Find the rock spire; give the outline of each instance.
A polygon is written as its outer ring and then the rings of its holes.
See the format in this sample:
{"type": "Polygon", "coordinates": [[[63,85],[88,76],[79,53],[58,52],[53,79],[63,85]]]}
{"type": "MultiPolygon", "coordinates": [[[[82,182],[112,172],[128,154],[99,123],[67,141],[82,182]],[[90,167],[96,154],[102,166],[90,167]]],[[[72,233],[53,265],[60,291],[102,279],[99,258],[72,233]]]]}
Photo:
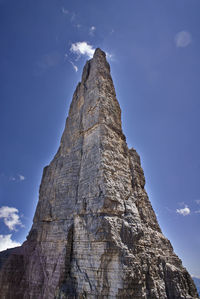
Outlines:
{"type": "Polygon", "coordinates": [[[183,298],[187,299],[198,298],[197,292],[191,277],[183,266],[180,259],[176,256],[170,243],[162,233],[144,187],[145,183],[144,174],[140,164],[140,158],[134,149],[128,149],[121,125],[121,111],[116,96],[110,72],[110,68],[103,51],[97,48],[91,60],[87,61],[82,74],[82,81],[78,84],[73,97],[59,149],[51,163],[44,169],[39,194],[39,200],[30,232],[27,239],[21,247],[5,251],[0,254],[0,299],[13,299],[116,298],[151,299],[159,298],[178,299],[183,298]]]}

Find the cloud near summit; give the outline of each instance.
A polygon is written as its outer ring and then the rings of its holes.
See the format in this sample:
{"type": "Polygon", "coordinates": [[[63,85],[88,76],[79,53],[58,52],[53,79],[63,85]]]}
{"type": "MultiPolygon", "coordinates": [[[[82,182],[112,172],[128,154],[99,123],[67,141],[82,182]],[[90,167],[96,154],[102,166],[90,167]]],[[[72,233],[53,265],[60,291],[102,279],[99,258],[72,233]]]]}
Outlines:
{"type": "MultiPolygon", "coordinates": [[[[95,51],[95,48],[91,45],[85,41],[81,42],[72,43],[70,50],[73,53],[78,55],[77,61],[79,59],[81,55],[84,55],[90,58],[90,59],[92,58],[95,51]]],[[[113,55],[107,52],[105,52],[108,59],[113,59],[113,55]]]]}
{"type": "Polygon", "coordinates": [[[84,41],[82,42],[72,43],[70,50],[73,53],[77,54],[78,56],[85,55],[89,57],[90,58],[92,58],[95,51],[95,49],[91,45],[84,41]]]}

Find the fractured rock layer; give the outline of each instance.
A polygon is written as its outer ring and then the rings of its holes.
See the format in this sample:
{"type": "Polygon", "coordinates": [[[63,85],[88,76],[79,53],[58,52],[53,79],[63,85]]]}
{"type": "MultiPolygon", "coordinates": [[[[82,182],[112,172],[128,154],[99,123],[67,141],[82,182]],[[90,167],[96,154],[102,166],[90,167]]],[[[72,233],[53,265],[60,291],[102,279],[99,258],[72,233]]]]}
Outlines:
{"type": "Polygon", "coordinates": [[[74,94],[65,128],[58,151],[50,165],[44,168],[42,181],[40,186],[39,199],[31,230],[25,242],[21,247],[0,253],[1,273],[0,271],[1,299],[24,298],[36,299],[67,298],[146,298],[150,299],[161,298],[198,298],[197,292],[191,277],[183,266],[180,259],[176,256],[170,243],[162,233],[144,187],[145,180],[139,157],[134,149],[128,149],[121,127],[121,113],[110,74],[110,68],[103,51],[96,49],[93,59],[87,62],[83,70],[82,81],[78,85],[74,94]]]}

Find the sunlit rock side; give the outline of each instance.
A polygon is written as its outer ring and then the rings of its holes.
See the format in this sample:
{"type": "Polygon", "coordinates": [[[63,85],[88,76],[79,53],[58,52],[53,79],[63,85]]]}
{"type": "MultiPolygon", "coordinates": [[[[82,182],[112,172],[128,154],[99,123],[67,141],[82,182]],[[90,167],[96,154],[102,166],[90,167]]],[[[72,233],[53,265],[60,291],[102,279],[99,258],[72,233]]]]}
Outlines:
{"type": "Polygon", "coordinates": [[[0,292],[0,299],[26,299],[97,298],[131,298],[136,299],[175,298],[198,298],[197,292],[191,277],[183,266],[180,259],[174,254],[172,246],[162,233],[144,187],[145,180],[139,157],[134,149],[128,149],[121,125],[121,111],[115,93],[109,67],[104,52],[97,48],[93,58],[87,62],[83,70],[82,81],[78,85],[74,94],[65,128],[58,151],[50,165],[44,168],[43,177],[40,187],[39,200],[30,233],[22,246],[6,253],[1,253],[0,292]]]}

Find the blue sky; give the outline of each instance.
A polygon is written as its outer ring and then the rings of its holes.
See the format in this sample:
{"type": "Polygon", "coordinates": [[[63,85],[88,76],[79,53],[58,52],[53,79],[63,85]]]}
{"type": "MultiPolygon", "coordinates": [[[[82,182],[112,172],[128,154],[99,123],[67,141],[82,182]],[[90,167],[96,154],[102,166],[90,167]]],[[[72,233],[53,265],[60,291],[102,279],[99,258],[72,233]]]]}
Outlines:
{"type": "Polygon", "coordinates": [[[146,178],[146,188],[164,234],[170,239],[175,250],[191,274],[200,277],[200,186],[199,182],[200,164],[199,116],[200,106],[200,0],[113,0],[107,1],[83,0],[0,0],[0,124],[1,128],[0,135],[1,144],[0,149],[0,249],[23,242],[30,229],[38,197],[38,193],[43,167],[50,162],[57,150],[74,89],[81,77],[82,68],[97,46],[107,52],[118,99],[122,110],[123,128],[129,147],[134,147],[140,155],[146,178]]]}

